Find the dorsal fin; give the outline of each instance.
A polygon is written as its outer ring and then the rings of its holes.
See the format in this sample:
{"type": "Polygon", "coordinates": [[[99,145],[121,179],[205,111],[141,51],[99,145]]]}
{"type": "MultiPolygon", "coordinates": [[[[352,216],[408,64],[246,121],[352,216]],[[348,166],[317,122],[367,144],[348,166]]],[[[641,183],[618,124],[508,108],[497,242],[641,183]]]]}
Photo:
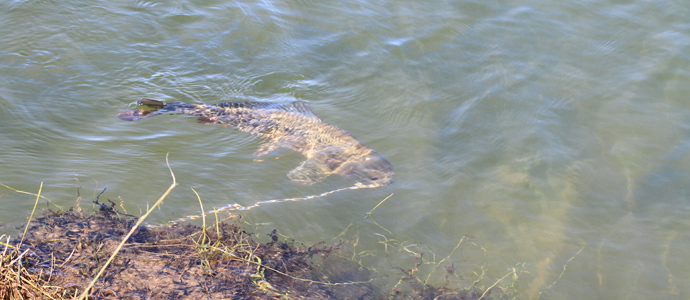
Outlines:
{"type": "Polygon", "coordinates": [[[308,106],[306,102],[302,101],[296,101],[294,102],[293,102],[281,105],[281,109],[282,109],[288,112],[300,114],[301,115],[312,119],[321,121],[321,118],[316,115],[308,106]]]}
{"type": "Polygon", "coordinates": [[[241,101],[237,102],[225,102],[217,104],[216,105],[216,106],[221,107],[244,108],[249,109],[268,109],[277,107],[276,103],[265,102],[245,101],[241,101]]]}
{"type": "Polygon", "coordinates": [[[168,104],[166,102],[152,99],[148,98],[142,98],[136,103],[139,105],[154,107],[154,108],[159,109],[164,107],[168,104]]]}
{"type": "Polygon", "coordinates": [[[222,107],[244,108],[249,109],[266,109],[281,110],[287,112],[292,113],[315,120],[322,121],[307,105],[305,101],[297,101],[286,103],[257,102],[251,101],[241,101],[239,102],[226,102],[217,104],[217,106],[222,107]]]}

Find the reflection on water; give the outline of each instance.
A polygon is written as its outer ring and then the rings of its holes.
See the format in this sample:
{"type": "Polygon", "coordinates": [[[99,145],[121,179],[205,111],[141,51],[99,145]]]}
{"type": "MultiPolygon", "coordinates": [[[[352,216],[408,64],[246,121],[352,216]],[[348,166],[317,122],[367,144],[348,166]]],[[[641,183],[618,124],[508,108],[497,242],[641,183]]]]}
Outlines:
{"type": "MultiPolygon", "coordinates": [[[[200,212],[193,187],[208,207],[248,206],[263,200],[306,197],[352,185],[351,181],[331,176],[312,186],[297,185],[284,176],[303,159],[299,154],[281,150],[258,164],[252,160],[260,141],[226,127],[200,125],[190,118],[154,118],[143,126],[117,120],[117,112],[133,108],[139,97],[209,104],[231,101],[307,102],[320,116],[367,143],[396,167],[396,184],[374,189],[346,190],[310,201],[270,203],[243,214],[259,231],[280,228],[283,233],[307,244],[335,238],[356,219],[358,228],[347,232],[357,239],[359,260],[397,280],[400,270],[425,260],[418,271],[430,273],[429,282],[471,285],[479,276],[486,287],[496,282],[516,290],[522,299],[584,298],[683,299],[690,295],[690,269],[685,249],[689,248],[690,145],[689,62],[690,28],[687,21],[690,4],[645,2],[627,3],[492,3],[477,1],[338,2],[327,5],[306,2],[252,1],[239,3],[211,1],[61,3],[14,1],[0,4],[0,183],[32,192],[44,181],[42,194],[61,206],[74,206],[78,189],[82,207],[106,186],[104,197],[120,203],[131,214],[143,210],[170,184],[165,159],[167,153],[180,186],[150,221],[153,225],[200,212]],[[376,221],[362,217],[392,192],[396,194],[371,213],[376,221]],[[464,235],[473,236],[455,250],[464,235]],[[433,271],[452,266],[453,273],[433,271]]],[[[33,197],[0,188],[2,230],[23,222],[33,206],[33,197]]]]}

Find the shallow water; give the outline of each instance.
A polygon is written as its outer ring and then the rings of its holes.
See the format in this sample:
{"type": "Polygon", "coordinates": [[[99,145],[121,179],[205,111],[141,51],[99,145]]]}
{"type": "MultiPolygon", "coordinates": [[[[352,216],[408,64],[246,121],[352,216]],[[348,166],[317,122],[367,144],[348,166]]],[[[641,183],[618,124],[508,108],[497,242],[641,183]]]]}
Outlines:
{"type": "MultiPolygon", "coordinates": [[[[200,211],[193,188],[200,194],[206,208],[318,194],[353,184],[335,176],[310,187],[291,182],[286,176],[304,157],[282,149],[260,163],[251,155],[261,141],[235,129],[197,124],[193,118],[167,115],[135,122],[119,121],[117,113],[133,108],[139,97],[194,102],[305,100],[321,118],[350,132],[387,158],[395,167],[397,183],[377,189],[349,190],[310,200],[268,204],[241,214],[260,233],[279,227],[281,233],[308,244],[333,239],[355,220],[358,245],[362,261],[389,275],[393,285],[402,274],[395,266],[412,269],[416,259],[408,252],[423,248],[425,260],[438,262],[452,252],[464,234],[474,236],[441,265],[444,271],[452,262],[457,274],[444,279],[445,271],[432,274],[430,282],[468,285],[481,276],[480,285],[489,286],[514,270],[519,278],[507,277],[498,283],[525,299],[690,299],[690,221],[690,101],[690,2],[668,1],[546,3],[539,1],[492,3],[484,1],[346,1],[325,5],[308,1],[177,1],[170,4],[142,1],[4,1],[0,5],[0,183],[35,193],[44,181],[42,194],[59,206],[91,208],[90,202],[106,187],[100,200],[111,199],[135,215],[155,201],[172,182],[165,161],[166,152],[179,185],[148,223],[158,224],[200,211]],[[392,192],[393,196],[371,213],[378,224],[362,217],[392,192]]],[[[26,220],[36,198],[0,187],[0,219],[7,233],[26,220]]],[[[428,272],[434,265],[424,264],[419,273],[428,272]]]]}

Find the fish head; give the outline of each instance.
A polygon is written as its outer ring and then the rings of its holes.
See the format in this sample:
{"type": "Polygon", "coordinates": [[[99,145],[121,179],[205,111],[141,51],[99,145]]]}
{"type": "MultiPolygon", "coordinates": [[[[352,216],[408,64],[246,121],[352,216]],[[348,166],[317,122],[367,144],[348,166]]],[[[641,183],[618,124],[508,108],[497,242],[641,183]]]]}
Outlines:
{"type": "Polygon", "coordinates": [[[385,158],[374,152],[368,155],[352,159],[344,163],[341,169],[344,177],[356,180],[355,186],[362,188],[374,188],[387,185],[394,183],[394,172],[392,166],[385,158]]]}

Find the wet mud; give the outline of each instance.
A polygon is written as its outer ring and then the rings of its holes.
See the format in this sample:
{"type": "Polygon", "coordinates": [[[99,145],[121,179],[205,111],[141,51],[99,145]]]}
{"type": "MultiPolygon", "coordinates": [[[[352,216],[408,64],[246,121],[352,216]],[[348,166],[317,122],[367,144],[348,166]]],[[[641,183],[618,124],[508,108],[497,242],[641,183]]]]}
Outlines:
{"type": "MultiPolygon", "coordinates": [[[[406,279],[393,291],[379,291],[373,282],[378,275],[346,259],[351,254],[343,253],[344,244],[329,245],[325,243],[309,246],[283,240],[275,229],[258,237],[236,224],[221,222],[206,227],[187,224],[155,227],[141,227],[131,236],[90,292],[90,299],[479,299],[483,292],[477,288],[452,290],[422,284],[412,276],[406,279]],[[268,240],[262,244],[255,240],[268,240]]],[[[0,244],[0,299],[72,299],[80,294],[94,277],[136,221],[135,217],[120,215],[110,207],[101,204],[101,211],[94,213],[85,213],[75,210],[61,211],[45,210],[42,216],[32,220],[25,236],[17,238],[1,237],[0,244]]],[[[490,299],[488,292],[483,299],[490,299]]]]}

